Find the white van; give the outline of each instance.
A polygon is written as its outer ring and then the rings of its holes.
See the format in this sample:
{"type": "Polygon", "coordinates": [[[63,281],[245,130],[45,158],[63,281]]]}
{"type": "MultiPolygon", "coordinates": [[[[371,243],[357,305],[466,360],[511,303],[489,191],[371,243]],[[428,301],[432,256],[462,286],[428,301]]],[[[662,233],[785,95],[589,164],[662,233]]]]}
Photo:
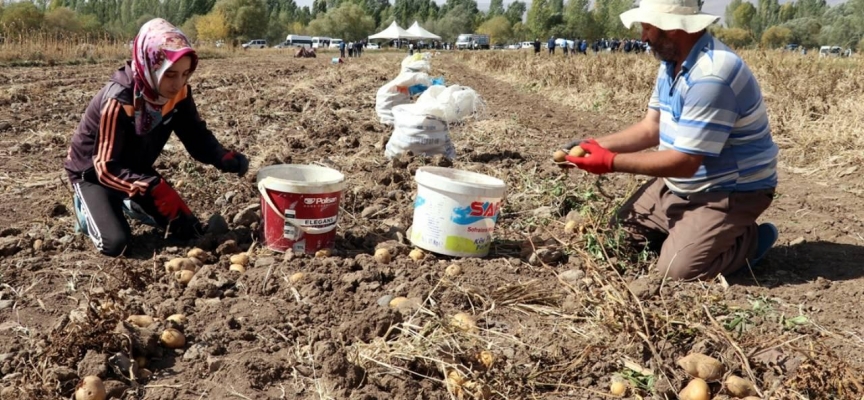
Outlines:
{"type": "Polygon", "coordinates": [[[326,48],[330,45],[331,41],[331,38],[327,37],[313,37],[311,38],[312,44],[312,48],[326,48]]]}
{"type": "Polygon", "coordinates": [[[334,48],[338,49],[341,43],[343,43],[343,40],[338,38],[332,38],[330,41],[329,49],[330,48],[334,48]]]}
{"type": "Polygon", "coordinates": [[[819,57],[840,57],[842,50],[839,46],[821,46],[819,52],[819,57]]]}
{"type": "Polygon", "coordinates": [[[288,35],[284,44],[287,47],[301,47],[312,48],[312,38],[308,36],[294,35],[288,35]]]}

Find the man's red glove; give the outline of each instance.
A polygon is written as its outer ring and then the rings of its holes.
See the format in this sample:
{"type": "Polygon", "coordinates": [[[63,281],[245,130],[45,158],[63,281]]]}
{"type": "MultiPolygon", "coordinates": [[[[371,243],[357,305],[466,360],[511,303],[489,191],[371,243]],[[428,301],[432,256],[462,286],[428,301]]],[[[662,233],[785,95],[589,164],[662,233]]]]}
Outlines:
{"type": "Polygon", "coordinates": [[[583,157],[578,157],[567,155],[566,160],[574,164],[579,168],[588,172],[600,175],[611,172],[613,172],[613,163],[614,157],[618,154],[601,147],[593,138],[579,144],[579,146],[588,153],[583,157]]]}
{"type": "Polygon", "coordinates": [[[191,215],[191,211],[176,191],[164,180],[160,179],[158,184],[151,189],[150,194],[159,213],[170,221],[176,219],[180,214],[191,215]]]}

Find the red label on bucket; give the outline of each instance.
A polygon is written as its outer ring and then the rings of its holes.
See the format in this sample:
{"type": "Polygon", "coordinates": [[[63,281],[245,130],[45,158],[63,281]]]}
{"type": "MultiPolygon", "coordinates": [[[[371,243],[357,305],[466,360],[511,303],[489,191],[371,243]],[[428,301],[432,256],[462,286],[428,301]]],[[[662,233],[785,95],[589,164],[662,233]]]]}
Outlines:
{"type": "Polygon", "coordinates": [[[264,221],[264,236],[267,247],[273,250],[283,252],[289,249],[296,252],[314,253],[320,249],[333,247],[336,232],[341,192],[323,193],[287,193],[266,188],[265,192],[274,207],[268,206],[266,199],[261,198],[264,221]]]}

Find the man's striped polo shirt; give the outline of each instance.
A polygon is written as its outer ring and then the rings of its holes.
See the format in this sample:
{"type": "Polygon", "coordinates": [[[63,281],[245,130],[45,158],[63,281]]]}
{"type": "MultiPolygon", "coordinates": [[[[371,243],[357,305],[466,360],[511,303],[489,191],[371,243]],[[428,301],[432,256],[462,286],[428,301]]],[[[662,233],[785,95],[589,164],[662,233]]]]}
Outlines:
{"type": "Polygon", "coordinates": [[[660,150],[672,149],[685,153],[705,156],[696,174],[689,178],[665,178],[666,185],[675,193],[684,194],[708,191],[749,191],[772,188],[777,185],[776,169],[778,149],[771,136],[766,110],[758,83],[750,70],[732,50],[706,32],[697,42],[684,62],[678,76],[674,76],[674,62],[661,62],[654,91],[648,107],[660,111],[660,150]]]}

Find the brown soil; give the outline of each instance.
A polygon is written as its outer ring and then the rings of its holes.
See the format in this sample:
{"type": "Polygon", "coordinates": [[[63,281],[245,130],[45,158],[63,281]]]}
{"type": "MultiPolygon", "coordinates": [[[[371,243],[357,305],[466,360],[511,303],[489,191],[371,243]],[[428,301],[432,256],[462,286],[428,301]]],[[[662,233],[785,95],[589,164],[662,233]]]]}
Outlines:
{"type": "MultiPolygon", "coordinates": [[[[388,162],[382,152],[391,129],[378,123],[374,108],[376,89],[397,75],[400,54],[372,54],[334,66],[328,58],[298,59],[272,53],[255,58],[204,60],[192,83],[201,113],[223,144],[249,154],[253,165],[247,178],[238,179],[193,162],[175,140],[156,165],[203,220],[217,212],[229,221],[230,232],[189,242],[163,240],[159,232],[134,224],[136,239],[123,259],[98,256],[87,238],[72,233],[71,195],[61,166],[71,136],[85,105],[117,65],[3,69],[0,76],[0,269],[0,398],[69,398],[81,376],[99,374],[117,399],[321,399],[450,399],[444,375],[454,369],[471,381],[451,390],[457,397],[540,398],[605,398],[613,374],[623,374],[643,397],[660,398],[683,387],[688,379],[674,361],[690,352],[703,352],[722,360],[729,371],[755,380],[766,398],[861,398],[864,367],[864,316],[856,305],[864,301],[862,198],[853,191],[829,189],[861,187],[861,179],[817,183],[783,170],[778,198],[763,218],[780,227],[780,243],[754,272],[727,277],[728,284],[660,282],[649,273],[650,259],[636,259],[590,242],[604,235],[599,222],[580,218],[583,234],[564,233],[564,218],[572,209],[588,210],[587,216],[607,213],[639,180],[625,175],[596,179],[575,171],[565,176],[548,160],[555,144],[623,127],[621,123],[598,114],[574,113],[539,93],[523,91],[443,55],[433,59],[434,74],[476,89],[487,102],[481,117],[453,127],[457,160],[408,156],[388,162]],[[228,256],[253,247],[259,222],[233,224],[235,215],[258,202],[254,171],[276,163],[317,163],[344,171],[347,181],[334,256],[319,258],[300,255],[284,257],[255,244],[247,273],[228,272],[228,256]],[[413,174],[419,166],[432,164],[476,171],[506,179],[509,199],[496,228],[497,240],[488,258],[457,260],[430,254],[418,263],[407,257],[412,246],[403,238],[412,218],[413,174]],[[198,246],[210,256],[186,288],[164,273],[163,263],[198,246]],[[190,321],[184,326],[161,322],[142,329],[120,322],[129,315],[146,314],[162,318],[183,312],[190,321]],[[169,324],[185,332],[186,346],[173,350],[160,346],[155,337],[169,324]],[[449,318],[459,311],[474,314],[480,331],[470,334],[448,325],[449,318]],[[415,302],[397,310],[381,304],[389,296],[405,296],[415,302]],[[129,378],[129,358],[146,357],[146,369],[129,378]],[[371,255],[382,246],[395,254],[390,264],[377,263],[371,255]],[[476,355],[491,350],[496,362],[487,368],[476,355]],[[445,278],[443,269],[456,262],[463,274],[445,278]],[[294,283],[287,278],[297,271],[306,275],[294,283]],[[361,218],[370,206],[379,210],[361,218]]],[[[713,383],[714,395],[727,396],[719,383],[713,383]]]]}

